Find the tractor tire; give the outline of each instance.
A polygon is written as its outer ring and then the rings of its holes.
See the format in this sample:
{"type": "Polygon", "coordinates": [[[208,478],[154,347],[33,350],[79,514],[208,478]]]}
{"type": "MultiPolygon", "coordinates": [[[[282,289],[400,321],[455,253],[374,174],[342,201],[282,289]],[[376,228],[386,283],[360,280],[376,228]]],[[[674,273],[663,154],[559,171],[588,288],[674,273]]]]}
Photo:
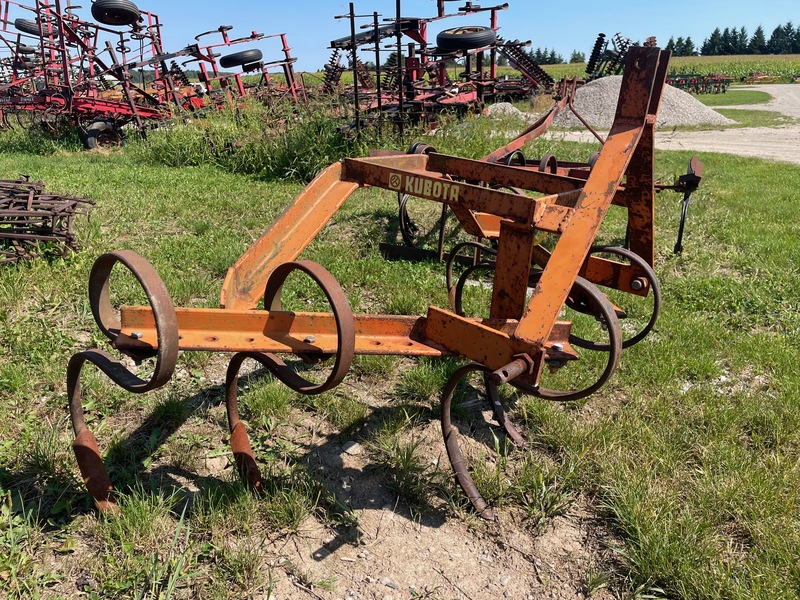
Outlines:
{"type": "Polygon", "coordinates": [[[14,22],[14,27],[21,32],[36,36],[38,37],[40,35],[39,24],[34,20],[21,18],[17,18],[14,22]]]}
{"type": "Polygon", "coordinates": [[[263,57],[261,50],[257,49],[249,49],[221,57],[219,61],[220,66],[227,69],[251,64],[260,62],[263,57]]]}
{"type": "Polygon", "coordinates": [[[496,31],[490,27],[478,26],[466,26],[445,30],[439,33],[436,39],[437,47],[442,50],[470,50],[489,46],[495,43],[497,39],[496,31]]]}
{"type": "MultiPolygon", "coordinates": [[[[40,32],[38,22],[35,20],[19,18],[14,20],[14,27],[18,30],[24,33],[38,37],[40,36],[40,32]]],[[[52,38],[59,38],[60,33],[57,29],[53,28],[49,35],[52,38]]],[[[47,36],[47,32],[45,28],[44,35],[47,36]]]]}
{"type": "Polygon", "coordinates": [[[110,148],[124,145],[124,135],[120,127],[112,121],[104,119],[96,119],[89,124],[83,137],[83,141],[86,148],[91,150],[101,148],[110,148]]]}
{"type": "Polygon", "coordinates": [[[91,7],[91,12],[94,19],[101,24],[113,26],[124,26],[133,25],[138,22],[141,17],[139,8],[131,0],[96,0],[91,7]]]}

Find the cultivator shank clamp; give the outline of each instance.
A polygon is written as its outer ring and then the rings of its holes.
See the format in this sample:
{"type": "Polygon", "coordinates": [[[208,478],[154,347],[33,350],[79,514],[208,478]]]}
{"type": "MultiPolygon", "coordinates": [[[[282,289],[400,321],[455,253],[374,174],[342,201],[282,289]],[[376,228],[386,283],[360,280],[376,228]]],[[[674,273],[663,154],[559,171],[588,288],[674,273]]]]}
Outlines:
{"type": "Polygon", "coordinates": [[[457,443],[457,433],[450,421],[450,400],[457,381],[474,370],[484,375],[488,399],[496,417],[514,442],[524,444],[498,401],[497,386],[507,383],[545,398],[564,401],[587,396],[600,388],[615,370],[624,344],[617,311],[593,282],[606,282],[632,294],[646,295],[652,289],[652,147],[654,127],[669,55],[655,48],[637,48],[630,51],[614,124],[591,170],[543,172],[537,169],[466,159],[432,152],[346,159],[325,169],[228,271],[222,289],[219,309],[174,307],[162,282],[144,259],[126,250],[102,256],[92,271],[89,290],[92,310],[98,325],[118,351],[139,358],[156,356],[154,375],[148,382],[138,378],[105,353],[93,349],[76,355],[69,365],[68,392],[76,439],[76,454],[87,486],[101,508],[113,507],[109,481],[96,443],[84,424],[79,382],[82,366],[90,361],[123,388],[139,394],[168,382],[179,350],[234,353],[225,383],[232,448],[241,476],[258,489],[261,480],[237,406],[237,376],[244,359],[254,359],[292,389],[305,394],[317,394],[337,386],[345,375],[355,353],[434,357],[459,356],[472,362],[454,375],[443,393],[442,430],[457,479],[482,517],[494,516],[473,485],[457,443]],[[491,307],[487,318],[468,317],[455,305],[447,309],[430,306],[424,316],[353,314],[342,288],[322,265],[297,259],[352,193],[367,186],[405,193],[450,207],[468,232],[496,240],[491,307]],[[590,256],[598,229],[612,203],[627,206],[641,234],[630,242],[642,257],[627,264],[590,256]],[[311,278],[327,297],[331,312],[292,312],[281,309],[281,291],[288,275],[298,271],[311,278]],[[116,263],[133,271],[148,296],[150,306],[121,308],[119,320],[110,310],[108,276],[116,263]],[[549,389],[543,383],[543,373],[570,365],[580,366],[583,352],[599,352],[605,365],[596,380],[570,389],[549,389]],[[564,304],[572,304],[604,325],[609,341],[601,345],[575,335],[572,322],[560,319],[564,304]],[[281,353],[297,355],[307,361],[335,360],[325,382],[311,383],[276,356],[281,353]],[[554,248],[545,252],[536,243],[540,231],[559,236],[554,248]],[[531,262],[542,266],[532,272],[531,262]]]}

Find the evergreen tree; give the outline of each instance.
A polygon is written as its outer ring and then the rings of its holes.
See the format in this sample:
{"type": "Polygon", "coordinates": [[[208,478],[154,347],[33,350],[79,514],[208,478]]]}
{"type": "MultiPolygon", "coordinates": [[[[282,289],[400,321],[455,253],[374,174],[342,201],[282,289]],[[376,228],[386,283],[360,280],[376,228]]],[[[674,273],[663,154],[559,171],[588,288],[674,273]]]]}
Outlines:
{"type": "Polygon", "coordinates": [[[689,35],[684,42],[684,52],[683,56],[695,56],[697,53],[697,49],[696,49],[693,41],[689,35]]]}
{"type": "Polygon", "coordinates": [[[740,55],[747,53],[747,48],[748,36],[746,28],[743,25],[738,32],[736,44],[735,53],[740,55]]]}
{"type": "Polygon", "coordinates": [[[675,48],[674,53],[676,57],[685,56],[685,43],[682,37],[679,36],[675,42],[675,48]]]}
{"type": "Polygon", "coordinates": [[[724,55],[728,55],[733,54],[734,39],[729,28],[727,26],[723,31],[721,37],[721,41],[719,54],[724,55]]]}
{"type": "Polygon", "coordinates": [[[571,64],[576,63],[585,63],[586,59],[585,54],[576,50],[573,50],[569,61],[571,64]]]}
{"type": "Polygon", "coordinates": [[[772,54],[783,54],[788,53],[791,47],[789,38],[788,40],[787,37],[785,27],[779,26],[774,29],[768,42],[767,43],[767,53],[772,54]]]}
{"type": "Polygon", "coordinates": [[[719,28],[716,28],[712,33],[710,37],[705,40],[701,48],[701,54],[705,56],[712,56],[719,55],[721,52],[722,36],[719,28]]]}
{"type": "MultiPolygon", "coordinates": [[[[537,48],[528,52],[532,59],[541,65],[550,64],[561,64],[565,62],[563,56],[557,53],[555,49],[549,49],[545,47],[544,49],[541,48],[537,48]]],[[[585,55],[576,51],[573,51],[573,58],[577,58],[575,62],[585,62],[585,55]]]]}
{"type": "Polygon", "coordinates": [[[673,37],[670,37],[670,38],[667,44],[664,49],[673,53],[673,55],[678,56],[675,52],[675,41],[673,37]]]}
{"type": "Polygon", "coordinates": [[[795,46],[795,42],[796,32],[793,23],[790,21],[783,27],[786,47],[786,53],[792,53],[796,52],[795,46]]]}
{"type": "Polygon", "coordinates": [[[750,39],[747,48],[747,54],[762,54],[766,53],[766,46],[767,44],[763,28],[759,25],[750,39]]]}

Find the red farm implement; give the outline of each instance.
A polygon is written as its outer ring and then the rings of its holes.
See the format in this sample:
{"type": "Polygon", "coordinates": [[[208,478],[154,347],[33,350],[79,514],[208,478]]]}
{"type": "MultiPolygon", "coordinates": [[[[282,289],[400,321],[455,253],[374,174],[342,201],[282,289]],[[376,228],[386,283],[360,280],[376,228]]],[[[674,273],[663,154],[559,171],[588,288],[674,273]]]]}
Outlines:
{"type": "Polygon", "coordinates": [[[626,310],[611,303],[599,285],[633,299],[656,294],[656,280],[652,271],[654,222],[653,141],[657,114],[670,54],[655,48],[636,48],[629,51],[614,123],[592,166],[559,165],[547,169],[448,156],[434,152],[346,159],[325,169],[228,271],[217,309],[175,307],[163,282],[146,260],[129,250],[101,255],[89,276],[89,299],[96,322],[116,350],[136,360],[155,360],[151,379],[141,379],[110,354],[94,349],[75,354],[69,362],[67,381],[70,412],[76,438],[73,447],[88,490],[101,510],[115,509],[114,492],[95,437],[88,429],[81,397],[81,371],[90,362],[128,392],[141,393],[161,387],[171,379],[179,350],[232,353],[225,384],[231,446],[240,475],[257,490],[264,486],[238,408],[238,374],[244,360],[254,360],[297,393],[318,394],[336,387],[345,378],[355,353],[437,357],[456,356],[469,361],[453,375],[442,393],[441,420],[446,448],[458,480],[481,516],[493,519],[493,513],[473,484],[460,450],[450,413],[453,392],[459,381],[473,371],[482,375],[493,414],[515,444],[526,443],[511,423],[499,399],[498,387],[507,384],[542,398],[563,401],[586,397],[601,388],[615,372],[623,348],[634,342],[620,327],[626,310]],[[408,194],[449,207],[469,233],[494,240],[493,260],[476,263],[492,274],[489,317],[468,317],[458,304],[458,291],[451,290],[451,307],[430,306],[424,316],[353,314],[343,288],[321,264],[297,258],[354,192],[368,186],[408,194]],[[324,292],[331,312],[293,312],[282,309],[282,288],[288,276],[296,271],[307,276],[324,292]],[[612,204],[626,212],[629,245],[612,256],[593,252],[595,239],[612,204]],[[112,308],[110,274],[118,264],[132,272],[146,293],[149,306],[112,308]],[[277,354],[289,354],[311,363],[331,361],[327,379],[318,384],[308,380],[277,354]],[[537,243],[542,232],[556,236],[557,242],[547,250],[537,243]]]}
{"type": "Polygon", "coordinates": [[[714,94],[727,92],[729,85],[733,82],[733,78],[722,74],[713,74],[705,75],[686,73],[671,73],[667,79],[667,83],[688,93],[697,94],[714,94]]]}
{"type": "Polygon", "coordinates": [[[325,89],[330,93],[336,93],[344,68],[340,63],[343,51],[348,53],[349,65],[353,72],[354,85],[344,91],[356,115],[356,126],[360,127],[362,113],[401,122],[407,118],[412,121],[435,120],[435,115],[446,110],[473,111],[496,99],[521,98],[552,87],[554,81],[523,49],[531,42],[505,41],[497,35],[499,13],[507,9],[508,4],[483,7],[467,2],[454,13],[447,13],[444,0],[437,0],[437,16],[429,18],[410,18],[402,16],[399,1],[396,15],[388,25],[380,25],[379,14],[357,15],[351,2],[350,12],[337,18],[349,18],[351,25],[351,35],[331,41],[333,53],[326,68],[325,89]],[[432,23],[451,18],[475,15],[488,12],[490,25],[452,27],[438,33],[434,42],[429,39],[429,28],[432,23]],[[498,77],[497,62],[500,55],[505,56],[511,65],[521,73],[518,78],[498,77]],[[374,76],[366,70],[357,52],[366,51],[378,66],[374,76]],[[463,61],[463,71],[455,78],[450,77],[447,66],[455,61],[463,61]],[[356,18],[371,16],[371,22],[363,26],[364,31],[356,34],[356,18]],[[386,61],[382,61],[382,52],[391,51],[386,61]],[[380,46],[383,40],[394,42],[387,46],[380,46]]]}
{"type": "Polygon", "coordinates": [[[245,37],[233,39],[228,34],[230,27],[224,26],[196,37],[196,42],[174,52],[164,51],[161,33],[163,24],[155,13],[141,10],[130,0],[96,0],[90,8],[94,21],[81,19],[70,0],[36,0],[34,7],[10,0],[0,0],[0,116],[2,125],[46,126],[55,129],[64,124],[80,127],[86,147],[117,144],[122,140],[124,126],[131,124],[143,133],[147,128],[172,119],[177,112],[217,105],[245,94],[241,73],[259,71],[268,80],[268,68],[282,66],[288,82],[293,82],[292,62],[285,36],[281,35],[285,58],[275,63],[263,63],[261,51],[254,48],[219,57],[218,50],[237,44],[262,40],[265,35],[254,32],[245,37]],[[191,83],[175,59],[199,63],[200,81],[191,83]],[[220,35],[219,41],[200,45],[199,39],[210,34],[220,35]]]}

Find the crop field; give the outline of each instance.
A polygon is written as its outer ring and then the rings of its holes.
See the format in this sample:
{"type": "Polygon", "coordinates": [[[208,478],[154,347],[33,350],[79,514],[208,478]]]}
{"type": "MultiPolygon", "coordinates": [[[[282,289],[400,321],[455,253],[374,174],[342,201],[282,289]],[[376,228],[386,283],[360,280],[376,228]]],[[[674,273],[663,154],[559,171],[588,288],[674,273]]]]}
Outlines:
{"type": "MultiPolygon", "coordinates": [[[[103,252],[125,248],[141,253],[160,273],[177,306],[216,306],[225,271],[321,168],[345,156],[363,155],[370,146],[405,149],[411,141],[383,137],[356,143],[339,135],[336,121],[308,113],[290,131],[265,131],[263,114],[248,110],[162,130],[113,151],[85,152],[73,137],[52,141],[16,131],[0,133],[0,179],[27,173],[54,192],[90,197],[98,203],[90,218],[76,221],[81,249],[62,258],[0,265],[0,596],[11,598],[306,598],[385,597],[446,599],[497,595],[528,571],[548,590],[572,589],[576,598],[616,599],[681,598],[701,600],[800,599],[800,373],[800,239],[796,223],[800,167],[717,154],[702,154],[706,175],[691,205],[683,254],[672,254],[680,213],[679,198],[664,192],[657,199],[656,271],[663,286],[664,310],[653,334],[623,353],[621,366],[609,384],[585,401],[557,405],[502,389],[502,398],[531,447],[510,452],[490,433],[472,385],[458,391],[459,425],[488,440],[470,459],[476,484],[498,513],[499,525],[480,523],[452,479],[437,425],[440,389],[459,361],[361,357],[342,387],[318,397],[300,397],[257,370],[241,380],[242,409],[267,486],[259,497],[237,482],[228,449],[223,394],[225,359],[197,352],[182,353],[173,383],[139,397],[123,392],[96,371],[85,374],[85,408],[120,493],[120,515],[103,517],[94,512],[75,465],[66,399],[65,369],[71,354],[87,348],[110,349],[92,319],[86,291],[91,264],[103,252]],[[421,555],[428,568],[415,582],[389,587],[382,572],[364,571],[383,556],[421,555]],[[573,556],[564,558],[564,545],[541,546],[553,533],[573,525],[585,533],[573,556]],[[474,546],[491,549],[491,564],[455,560],[437,557],[435,551],[466,552],[474,546]],[[350,458],[340,448],[354,440],[364,453],[350,458]],[[570,562],[561,574],[548,570],[557,559],[570,562]],[[331,560],[308,558],[318,545],[331,560]],[[392,539],[393,523],[404,526],[392,539]]],[[[378,242],[397,241],[397,199],[386,191],[359,190],[301,257],[321,262],[340,281],[356,313],[423,314],[428,305],[448,306],[442,264],[383,260],[378,242]]],[[[434,139],[439,151],[476,158],[500,146],[518,125],[478,118],[446,126],[434,139]]],[[[585,161],[595,146],[542,140],[524,152],[585,161]]],[[[689,153],[658,151],[655,175],[666,182],[685,172],[689,153]]],[[[287,308],[306,310],[320,301],[306,285],[287,283],[287,308]]],[[[122,277],[114,282],[115,303],[144,303],[136,284],[122,277]]],[[[622,220],[612,210],[600,241],[619,240],[622,220]]],[[[474,305],[486,302],[486,291],[476,285],[474,305]]]]}
{"type": "MultiPolygon", "coordinates": [[[[792,81],[795,75],[800,74],[800,55],[741,55],[737,56],[717,56],[673,57],[670,62],[670,73],[695,73],[700,75],[719,74],[724,74],[739,80],[754,72],[762,73],[779,78],[782,82],[787,83],[792,81]]],[[[557,80],[564,77],[585,77],[585,62],[576,64],[546,65],[541,67],[557,80]]]]}
{"type": "Polygon", "coordinates": [[[739,55],[741,56],[685,57],[676,57],[671,60],[671,71],[680,73],[684,72],[705,75],[716,73],[721,73],[732,77],[738,80],[754,72],[761,73],[781,78],[782,82],[791,82],[794,76],[800,74],[800,55],[739,55]]]}

